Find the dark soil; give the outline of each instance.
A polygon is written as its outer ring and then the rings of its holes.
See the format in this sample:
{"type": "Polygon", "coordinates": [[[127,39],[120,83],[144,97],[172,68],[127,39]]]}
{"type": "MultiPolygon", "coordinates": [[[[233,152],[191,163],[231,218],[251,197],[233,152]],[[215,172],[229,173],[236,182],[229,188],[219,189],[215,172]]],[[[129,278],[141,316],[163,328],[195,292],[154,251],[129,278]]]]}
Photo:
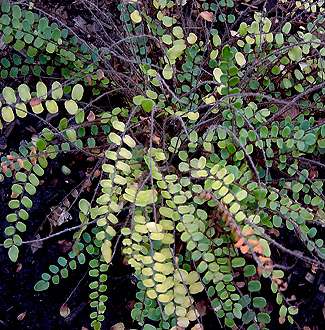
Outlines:
{"type": "MultiPolygon", "coordinates": [[[[49,264],[56,263],[57,258],[68,253],[67,248],[71,247],[71,233],[51,240],[45,241],[42,247],[33,253],[29,245],[22,249],[18,264],[14,264],[9,261],[6,249],[0,248],[0,260],[1,264],[0,279],[0,329],[78,329],[89,326],[88,289],[87,277],[82,281],[83,276],[87,271],[86,266],[71,273],[68,279],[62,281],[57,287],[53,287],[44,293],[36,293],[33,288],[34,284],[39,280],[42,273],[47,271],[49,264]],[[67,303],[72,312],[65,320],[59,313],[60,307],[66,300],[73,290],[72,296],[67,303]]],[[[62,164],[71,165],[62,158],[60,162],[52,161],[47,171],[48,174],[45,179],[46,184],[41,185],[34,199],[34,206],[30,215],[27,234],[23,236],[25,240],[35,239],[34,233],[38,232],[43,237],[49,234],[49,225],[45,220],[51,206],[57,205],[67,193],[81,181],[84,164],[79,165],[81,169],[75,169],[74,173],[79,173],[65,178],[60,169],[62,164]]],[[[122,320],[127,324],[130,313],[127,307],[134,295],[135,288],[130,279],[128,267],[114,267],[109,277],[109,295],[111,299],[109,306],[109,316],[107,320],[108,327],[122,320]]],[[[7,212],[6,201],[11,185],[10,180],[1,184],[0,194],[3,199],[1,203],[0,216],[3,220],[7,212]]],[[[0,224],[0,233],[4,230],[6,224],[4,220],[0,224]]],[[[71,221],[60,228],[61,230],[72,225],[71,221]]]]}

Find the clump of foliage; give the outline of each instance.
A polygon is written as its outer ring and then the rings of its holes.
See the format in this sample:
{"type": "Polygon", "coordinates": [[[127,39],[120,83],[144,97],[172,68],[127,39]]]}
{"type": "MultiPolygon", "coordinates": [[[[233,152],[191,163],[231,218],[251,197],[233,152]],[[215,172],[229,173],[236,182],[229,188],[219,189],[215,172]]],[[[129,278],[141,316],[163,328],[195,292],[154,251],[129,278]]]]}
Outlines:
{"type": "Polygon", "coordinates": [[[37,292],[58,284],[80,265],[88,264],[92,328],[99,329],[105,317],[110,285],[109,268],[115,261],[117,247],[133,269],[137,282],[136,303],[130,315],[144,329],[204,329],[196,303],[199,297],[206,297],[221,326],[230,328],[265,329],[274,317],[281,324],[292,323],[299,310],[296,302],[290,302],[283,287],[289,274],[274,255],[286,253],[324,271],[325,248],[322,233],[324,214],[323,180],[317,172],[325,167],[322,160],[325,149],[325,130],[323,114],[325,88],[324,1],[279,1],[279,6],[255,5],[254,1],[218,0],[191,1],[183,0],[113,1],[111,16],[108,8],[91,7],[102,23],[101,41],[91,45],[50,19],[36,13],[37,9],[2,1],[0,27],[5,49],[2,53],[0,74],[6,83],[2,90],[0,117],[2,129],[31,115],[45,127],[16,150],[2,155],[0,179],[11,178],[12,184],[4,245],[13,263],[19,258],[19,250],[24,248],[23,234],[28,228],[29,211],[33,208],[33,197],[50,162],[62,153],[76,153],[95,159],[93,168],[101,174],[91,177],[92,196],[80,190],[68,207],[78,206],[79,218],[74,220],[74,247],[69,254],[58,259],[34,286],[37,292]],[[101,106],[100,98],[113,93],[124,97],[121,105],[112,109],[101,106]],[[295,235],[300,250],[295,252],[286,247],[280,236],[295,235]],[[273,292],[279,308],[271,313],[265,291],[273,292]],[[110,26],[115,33],[106,32],[105,26],[110,26]],[[28,81],[17,84],[22,76],[28,81]]]}

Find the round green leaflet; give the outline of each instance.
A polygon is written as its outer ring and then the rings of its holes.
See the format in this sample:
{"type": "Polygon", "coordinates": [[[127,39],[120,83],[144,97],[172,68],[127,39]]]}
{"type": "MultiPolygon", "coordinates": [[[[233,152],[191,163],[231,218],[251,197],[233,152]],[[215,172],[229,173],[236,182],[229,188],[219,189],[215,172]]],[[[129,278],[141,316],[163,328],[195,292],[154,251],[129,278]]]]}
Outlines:
{"type": "Polygon", "coordinates": [[[10,259],[12,262],[16,262],[18,258],[19,252],[18,247],[16,245],[12,245],[9,249],[8,251],[8,255],[10,259]]]}
{"type": "Polygon", "coordinates": [[[4,121],[9,123],[15,120],[15,116],[11,107],[10,106],[6,106],[1,109],[1,114],[4,121]]]}
{"type": "Polygon", "coordinates": [[[138,10],[134,10],[131,14],[130,16],[132,21],[135,23],[140,23],[142,20],[142,18],[138,10]]]}
{"type": "Polygon", "coordinates": [[[251,280],[248,284],[248,290],[251,292],[257,292],[261,290],[261,284],[259,280],[251,280]]]}
{"type": "Polygon", "coordinates": [[[235,55],[235,59],[238,65],[240,66],[244,66],[246,64],[246,60],[244,55],[240,52],[237,52],[235,55]]]}
{"type": "Polygon", "coordinates": [[[76,101],[80,101],[81,100],[83,96],[84,90],[83,86],[81,84],[77,84],[73,87],[71,95],[72,99],[76,101]]]}
{"type": "Polygon", "coordinates": [[[58,100],[62,98],[63,96],[63,92],[62,85],[58,82],[54,82],[52,85],[51,92],[52,90],[52,97],[54,100],[58,100]]]}
{"type": "Polygon", "coordinates": [[[56,46],[55,44],[50,42],[51,43],[48,43],[46,47],[46,51],[51,54],[55,52],[56,50],[56,46]]]}
{"type": "Polygon", "coordinates": [[[163,70],[163,74],[162,72],[164,78],[167,80],[168,80],[172,79],[173,75],[173,68],[170,66],[172,65],[166,64],[163,70]]]}
{"type": "Polygon", "coordinates": [[[48,289],[49,287],[49,282],[44,280],[41,280],[39,281],[35,284],[34,289],[36,291],[44,291],[48,289]]]}
{"type": "Polygon", "coordinates": [[[48,92],[47,87],[43,82],[39,81],[36,85],[36,89],[37,97],[41,99],[45,99],[47,98],[47,94],[48,92]]]}
{"type": "Polygon", "coordinates": [[[18,91],[20,99],[24,102],[26,102],[30,101],[31,97],[29,85],[28,87],[26,84],[22,84],[18,86],[18,91]]]}
{"type": "Polygon", "coordinates": [[[2,95],[7,104],[12,104],[16,103],[17,100],[15,91],[10,87],[5,87],[2,92],[2,95]]]}
{"type": "Polygon", "coordinates": [[[73,100],[66,100],[64,104],[66,109],[69,114],[74,115],[77,113],[79,108],[78,107],[77,103],[73,100]]]}
{"type": "Polygon", "coordinates": [[[57,101],[51,100],[47,100],[45,104],[47,109],[49,113],[53,114],[58,112],[58,106],[56,102],[57,101]]]}
{"type": "Polygon", "coordinates": [[[79,208],[82,213],[86,215],[87,215],[90,209],[90,203],[85,199],[81,199],[79,202],[79,208]]]}

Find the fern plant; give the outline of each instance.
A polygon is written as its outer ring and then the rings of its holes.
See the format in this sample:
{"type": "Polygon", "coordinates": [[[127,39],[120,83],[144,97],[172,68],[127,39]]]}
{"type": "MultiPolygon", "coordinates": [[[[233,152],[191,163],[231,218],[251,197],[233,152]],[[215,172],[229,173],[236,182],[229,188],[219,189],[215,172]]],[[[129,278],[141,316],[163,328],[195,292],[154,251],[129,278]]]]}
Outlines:
{"type": "Polygon", "coordinates": [[[107,313],[110,286],[109,267],[115,263],[118,248],[135,275],[137,288],[136,299],[131,315],[137,327],[145,329],[204,329],[198,301],[202,296],[207,300],[221,328],[267,329],[274,317],[281,324],[295,322],[299,303],[287,298],[286,286],[289,273],[276,257],[277,253],[287,254],[311,267],[324,271],[325,248],[322,234],[324,211],[323,179],[317,172],[324,167],[325,132],[322,110],[324,106],[325,74],[324,20],[322,1],[282,1],[280,19],[260,5],[247,6],[244,19],[236,14],[242,10],[240,1],[120,1],[113,15],[102,15],[103,26],[113,25],[119,32],[103,46],[87,46],[65,29],[30,10],[2,0],[0,26],[8,52],[1,60],[1,77],[9,80],[1,93],[0,128],[31,115],[47,126],[18,149],[2,156],[0,178],[12,178],[11,193],[3,246],[8,249],[9,258],[16,263],[23,244],[22,233],[28,230],[29,213],[40,179],[53,159],[72,150],[96,161],[98,184],[90,194],[77,193],[71,206],[78,205],[73,247],[67,256],[62,256],[44,272],[34,288],[42,292],[66,278],[81,265],[88,265],[91,327],[100,329],[107,313]],[[93,104],[117,89],[124,91],[123,105],[107,110],[106,104],[93,104]],[[45,77],[36,83],[16,84],[8,79],[22,76],[40,77],[42,72],[56,77],[54,82],[45,77]],[[281,239],[282,235],[294,235],[300,251],[295,252],[281,239]],[[89,84],[94,86],[98,98],[90,100],[87,90],[89,84]],[[268,293],[273,293],[278,309],[273,311],[268,293]],[[60,119],[54,125],[45,112],[60,119]],[[95,77],[98,70],[110,79],[95,77]],[[94,80],[89,83],[89,74],[94,80]]]}

